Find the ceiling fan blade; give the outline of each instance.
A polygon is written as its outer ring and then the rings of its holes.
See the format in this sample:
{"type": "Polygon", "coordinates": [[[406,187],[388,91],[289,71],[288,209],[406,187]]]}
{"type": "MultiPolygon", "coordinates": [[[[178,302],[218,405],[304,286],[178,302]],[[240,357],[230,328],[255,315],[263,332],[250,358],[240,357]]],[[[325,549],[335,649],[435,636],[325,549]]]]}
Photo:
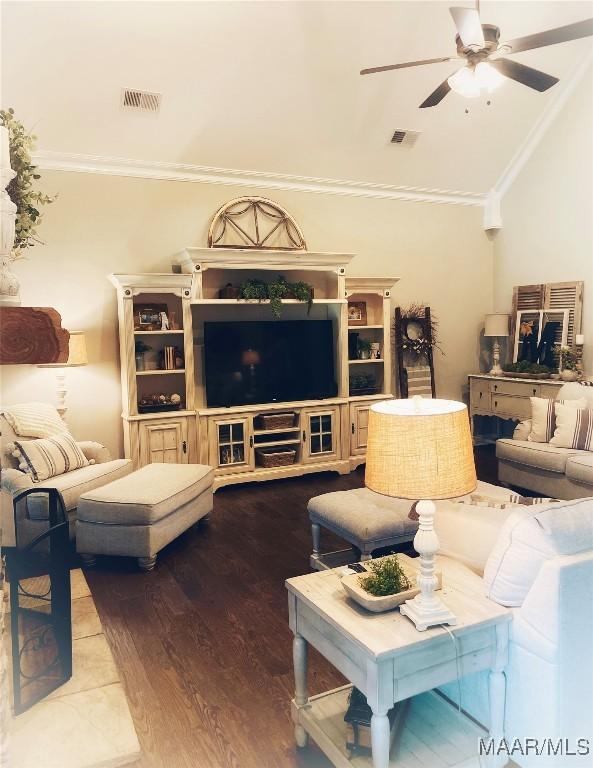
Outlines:
{"type": "Polygon", "coordinates": [[[456,26],[461,41],[466,48],[473,47],[480,49],[484,47],[485,43],[479,14],[477,10],[463,7],[451,7],[449,10],[456,26]]]}
{"type": "Polygon", "coordinates": [[[435,89],[420,106],[419,108],[426,108],[435,106],[440,103],[451,90],[451,88],[448,83],[448,80],[445,80],[435,89]]]}
{"type": "Polygon", "coordinates": [[[363,75],[386,71],[423,65],[444,62],[452,60],[452,57],[445,57],[443,58],[439,58],[415,61],[391,65],[380,66],[361,70],[360,74],[363,75]]]}
{"type": "Polygon", "coordinates": [[[501,58],[503,59],[490,60],[489,64],[496,69],[503,75],[524,85],[540,92],[544,92],[558,82],[559,79],[540,71],[509,59],[501,58]]]}
{"type": "Polygon", "coordinates": [[[526,36],[514,39],[504,43],[499,48],[510,48],[510,53],[517,53],[522,51],[534,49],[582,38],[593,35],[593,19],[587,19],[575,23],[526,36]]]}

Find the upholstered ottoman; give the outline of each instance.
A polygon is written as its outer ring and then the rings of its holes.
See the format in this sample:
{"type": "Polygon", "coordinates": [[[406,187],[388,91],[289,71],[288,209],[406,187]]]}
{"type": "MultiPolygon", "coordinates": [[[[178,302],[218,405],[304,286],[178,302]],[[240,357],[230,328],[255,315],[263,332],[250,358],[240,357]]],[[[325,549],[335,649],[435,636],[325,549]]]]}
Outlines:
{"type": "Polygon", "coordinates": [[[360,560],[370,559],[373,550],[413,541],[418,525],[417,521],[409,518],[410,511],[415,501],[393,498],[376,493],[365,487],[356,489],[325,494],[312,498],[307,505],[312,528],[313,550],[310,560],[311,568],[322,569],[358,560],[358,553],[351,552],[329,553],[322,556],[319,551],[321,527],[327,529],[347,541],[360,551],[360,560]]]}
{"type": "Polygon", "coordinates": [[[97,554],[137,557],[140,568],[148,571],[154,567],[157,553],[180,534],[211,512],[213,505],[212,487],[214,472],[210,466],[191,464],[167,464],[153,463],[109,484],[81,495],[78,504],[76,535],[77,550],[87,565],[92,564],[97,554]]]}

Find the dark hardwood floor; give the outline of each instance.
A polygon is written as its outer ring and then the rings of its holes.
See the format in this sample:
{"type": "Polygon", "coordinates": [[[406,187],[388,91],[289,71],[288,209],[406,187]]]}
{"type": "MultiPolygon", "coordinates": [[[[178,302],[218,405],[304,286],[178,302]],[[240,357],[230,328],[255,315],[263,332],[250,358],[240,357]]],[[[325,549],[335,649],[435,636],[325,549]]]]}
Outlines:
{"type": "MultiPolygon", "coordinates": [[[[134,562],[116,558],[100,560],[96,570],[87,571],[87,578],[122,676],[143,754],[135,768],[325,768],[330,764],[313,745],[303,750],[295,749],[289,704],[293,694],[291,635],[288,625],[285,579],[307,572],[311,544],[306,505],[311,496],[364,485],[363,467],[347,476],[324,474],[267,483],[228,487],[217,492],[211,522],[192,528],[160,554],[154,572],[139,573],[134,562]]],[[[344,683],[342,678],[313,648],[310,653],[309,688],[312,695],[344,683]]],[[[479,478],[495,483],[496,469],[491,448],[477,448],[476,453],[479,478]]],[[[324,548],[341,547],[344,543],[326,534],[322,541],[324,548]]]]}

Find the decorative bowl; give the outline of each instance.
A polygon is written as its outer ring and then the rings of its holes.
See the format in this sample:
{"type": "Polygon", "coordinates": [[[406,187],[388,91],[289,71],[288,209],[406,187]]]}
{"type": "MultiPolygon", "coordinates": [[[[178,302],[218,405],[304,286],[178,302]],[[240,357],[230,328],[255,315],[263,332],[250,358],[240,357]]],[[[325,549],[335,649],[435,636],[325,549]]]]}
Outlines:
{"type": "Polygon", "coordinates": [[[395,609],[401,604],[407,600],[416,596],[420,591],[417,587],[403,591],[397,594],[382,596],[374,596],[364,590],[359,582],[359,578],[365,574],[355,574],[344,576],[341,581],[342,587],[351,598],[365,609],[369,611],[377,613],[395,609]]]}

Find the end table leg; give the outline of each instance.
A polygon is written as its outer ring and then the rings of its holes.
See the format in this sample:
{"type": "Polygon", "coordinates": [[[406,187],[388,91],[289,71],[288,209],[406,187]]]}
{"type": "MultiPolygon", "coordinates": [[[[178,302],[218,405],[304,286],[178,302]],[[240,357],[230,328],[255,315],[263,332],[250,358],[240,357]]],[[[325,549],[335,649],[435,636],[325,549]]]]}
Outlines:
{"type": "MultiPolygon", "coordinates": [[[[296,633],[293,640],[293,660],[295,683],[295,702],[299,708],[308,703],[307,677],[307,668],[308,646],[304,638],[296,633]]],[[[298,747],[303,747],[307,746],[308,740],[308,735],[302,726],[297,722],[295,725],[295,739],[298,747]]]]}
{"type": "MultiPolygon", "coordinates": [[[[495,663],[489,675],[490,732],[489,737],[494,742],[495,748],[505,737],[504,728],[506,693],[506,676],[504,671],[507,662],[508,646],[508,625],[496,627],[497,637],[497,651],[495,663]]],[[[490,758],[489,766],[502,766],[506,764],[507,758],[502,755],[498,758],[490,758]]]]}
{"type": "Polygon", "coordinates": [[[312,523],[311,526],[312,539],[313,541],[312,560],[317,561],[319,560],[320,540],[320,525],[316,523],[312,523]]]}
{"type": "Polygon", "coordinates": [[[387,713],[373,713],[371,720],[371,742],[372,748],[373,768],[388,768],[389,764],[390,736],[390,725],[387,713]]]}

